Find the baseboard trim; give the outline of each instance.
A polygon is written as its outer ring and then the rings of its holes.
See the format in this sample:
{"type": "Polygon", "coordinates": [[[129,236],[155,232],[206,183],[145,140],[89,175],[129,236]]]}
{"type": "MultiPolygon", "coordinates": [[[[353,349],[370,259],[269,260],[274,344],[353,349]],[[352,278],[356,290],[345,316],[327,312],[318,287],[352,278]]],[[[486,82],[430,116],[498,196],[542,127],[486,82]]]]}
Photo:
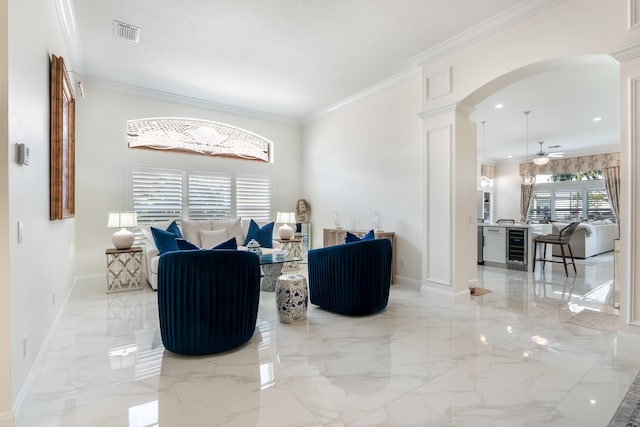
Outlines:
{"type": "MultiPolygon", "coordinates": [[[[42,345],[37,355],[26,379],[22,387],[18,393],[13,404],[13,414],[20,414],[25,398],[31,389],[35,374],[42,362],[47,349],[48,349],[53,337],[52,333],[55,329],[59,321],[73,291],[73,290],[80,280],[76,277],[69,288],[55,316],[42,345]]],[[[2,418],[0,418],[0,427],[5,427],[2,423],[2,418]]]]}
{"type": "Polygon", "coordinates": [[[398,276],[397,274],[394,278],[393,285],[401,285],[410,287],[415,289],[418,290],[420,289],[422,284],[421,281],[403,276],[398,276]]]}
{"type": "Polygon", "coordinates": [[[447,304],[451,305],[456,304],[467,304],[471,299],[470,293],[468,289],[463,290],[456,293],[452,287],[435,284],[428,282],[424,282],[421,287],[422,293],[428,295],[431,299],[443,304],[447,304]]]}
{"type": "Polygon", "coordinates": [[[15,419],[14,412],[6,412],[4,413],[0,413],[0,427],[14,427],[15,425],[15,419]]]}

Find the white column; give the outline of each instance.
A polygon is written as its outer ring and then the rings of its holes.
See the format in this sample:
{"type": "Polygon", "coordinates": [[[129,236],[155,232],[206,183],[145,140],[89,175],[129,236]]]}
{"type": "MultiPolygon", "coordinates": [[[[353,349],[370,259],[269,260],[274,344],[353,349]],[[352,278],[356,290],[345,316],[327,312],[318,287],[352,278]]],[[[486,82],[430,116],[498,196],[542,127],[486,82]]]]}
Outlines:
{"type": "Polygon", "coordinates": [[[476,127],[469,119],[470,109],[461,104],[455,104],[421,113],[425,137],[424,166],[425,192],[424,222],[425,230],[423,272],[423,289],[452,302],[460,298],[468,298],[470,282],[476,278],[476,230],[477,225],[476,214],[476,127]]]}
{"type": "Polygon", "coordinates": [[[640,161],[640,45],[613,54],[620,64],[621,102],[621,193],[620,201],[621,205],[620,220],[621,250],[619,278],[621,282],[616,284],[621,294],[621,315],[619,333],[620,352],[632,355],[640,350],[640,252],[639,248],[640,236],[640,176],[638,168],[640,161]]]}

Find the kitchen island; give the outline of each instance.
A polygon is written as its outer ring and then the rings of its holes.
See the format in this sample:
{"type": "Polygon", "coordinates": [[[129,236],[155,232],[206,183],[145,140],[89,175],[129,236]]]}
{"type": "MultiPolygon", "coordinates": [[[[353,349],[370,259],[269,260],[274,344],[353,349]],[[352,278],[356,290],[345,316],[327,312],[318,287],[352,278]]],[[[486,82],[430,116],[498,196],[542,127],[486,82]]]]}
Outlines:
{"type": "MultiPolygon", "coordinates": [[[[552,232],[551,224],[502,223],[501,223],[478,223],[478,264],[511,269],[527,271],[533,271],[533,237],[537,234],[548,234],[552,232]]],[[[550,252],[546,256],[551,257],[550,252]]]]}

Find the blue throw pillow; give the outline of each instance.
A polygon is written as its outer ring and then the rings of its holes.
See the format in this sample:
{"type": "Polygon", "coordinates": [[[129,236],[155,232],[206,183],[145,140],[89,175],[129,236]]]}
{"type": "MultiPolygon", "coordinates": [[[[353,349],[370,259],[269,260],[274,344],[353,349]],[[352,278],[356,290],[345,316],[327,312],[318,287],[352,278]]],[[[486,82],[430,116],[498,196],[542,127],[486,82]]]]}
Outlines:
{"type": "Polygon", "coordinates": [[[374,240],[375,238],[375,234],[373,229],[368,232],[361,238],[349,232],[346,232],[345,239],[345,243],[349,243],[368,240],[374,240]]]}
{"type": "Polygon", "coordinates": [[[186,240],[178,238],[175,238],[179,250],[198,250],[201,249],[197,246],[186,240]]]}
{"type": "Polygon", "coordinates": [[[175,238],[179,238],[182,239],[183,237],[182,233],[175,220],[167,227],[166,231],[170,232],[175,235],[175,238]]]}
{"type": "Polygon", "coordinates": [[[210,249],[222,249],[233,250],[237,250],[237,245],[236,238],[234,237],[230,239],[217,245],[210,249]]]}
{"type": "Polygon", "coordinates": [[[263,226],[262,228],[252,219],[249,226],[245,243],[245,247],[253,238],[257,241],[261,247],[266,248],[272,248],[273,234],[274,223],[272,222],[263,226]]]}
{"type": "Polygon", "coordinates": [[[151,228],[152,235],[156,246],[160,254],[179,250],[178,244],[176,241],[176,235],[171,232],[153,227],[151,228]]]}

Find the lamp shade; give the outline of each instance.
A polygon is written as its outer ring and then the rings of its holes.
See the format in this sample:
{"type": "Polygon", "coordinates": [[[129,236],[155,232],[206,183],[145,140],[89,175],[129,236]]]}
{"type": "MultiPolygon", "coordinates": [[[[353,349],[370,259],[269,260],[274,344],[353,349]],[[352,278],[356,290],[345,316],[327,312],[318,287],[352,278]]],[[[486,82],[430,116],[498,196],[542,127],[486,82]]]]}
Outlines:
{"type": "Polygon", "coordinates": [[[129,249],[133,244],[135,240],[134,234],[125,228],[128,227],[133,227],[138,226],[136,212],[113,212],[108,214],[108,219],[107,228],[120,228],[120,230],[115,232],[112,236],[112,241],[115,248],[120,250],[129,249]]]}
{"type": "Polygon", "coordinates": [[[283,224],[278,230],[278,235],[280,239],[286,240],[290,239],[293,235],[293,229],[287,223],[295,223],[296,219],[295,212],[277,212],[276,218],[276,222],[283,224]]]}
{"type": "Polygon", "coordinates": [[[276,221],[276,223],[280,223],[284,224],[291,223],[295,223],[296,219],[295,214],[295,212],[277,212],[276,221]]]}
{"type": "Polygon", "coordinates": [[[137,221],[137,217],[135,212],[113,212],[109,214],[107,228],[119,228],[134,227],[138,225],[137,221]]]}

